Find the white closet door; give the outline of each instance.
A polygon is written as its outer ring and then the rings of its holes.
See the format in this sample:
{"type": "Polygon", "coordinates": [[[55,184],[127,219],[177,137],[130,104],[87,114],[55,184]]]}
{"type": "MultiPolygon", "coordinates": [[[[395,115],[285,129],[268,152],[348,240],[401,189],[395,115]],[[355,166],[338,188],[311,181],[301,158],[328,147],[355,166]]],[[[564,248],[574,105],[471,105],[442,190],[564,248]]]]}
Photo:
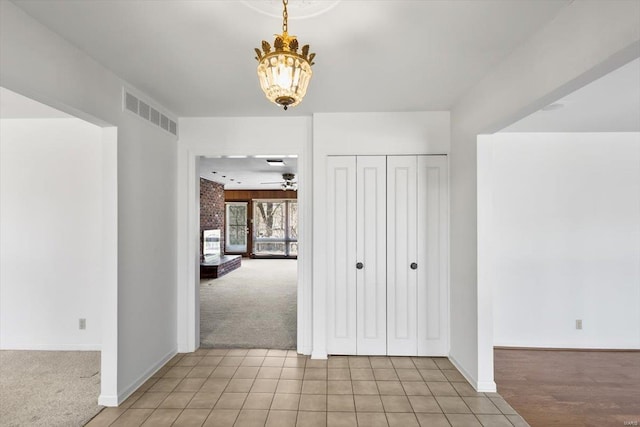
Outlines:
{"type": "Polygon", "coordinates": [[[327,349],[329,354],[356,354],[356,196],[356,159],[354,155],[347,157],[328,157],[327,162],[327,244],[327,315],[327,349]]]}
{"type": "Polygon", "coordinates": [[[411,269],[410,265],[417,262],[417,237],[416,174],[417,158],[413,156],[388,156],[387,161],[387,288],[387,342],[389,355],[417,355],[417,270],[411,269]]]}
{"type": "Polygon", "coordinates": [[[417,226],[418,256],[417,264],[418,286],[417,304],[418,308],[418,356],[447,356],[449,349],[448,248],[448,177],[446,156],[418,156],[417,184],[418,204],[417,208],[418,216],[417,226]]]}
{"type": "Polygon", "coordinates": [[[386,355],[386,251],[386,156],[357,156],[357,241],[356,245],[357,259],[360,268],[356,269],[357,285],[357,354],[368,355],[386,355]]]}

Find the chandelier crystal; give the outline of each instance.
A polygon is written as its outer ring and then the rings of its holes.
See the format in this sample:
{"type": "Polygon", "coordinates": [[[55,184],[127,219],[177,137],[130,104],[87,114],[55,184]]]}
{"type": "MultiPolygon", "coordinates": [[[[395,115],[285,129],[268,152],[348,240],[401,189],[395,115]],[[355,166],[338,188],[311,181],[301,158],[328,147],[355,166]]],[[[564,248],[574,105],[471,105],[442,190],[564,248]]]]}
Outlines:
{"type": "Polygon", "coordinates": [[[288,15],[287,8],[288,0],[283,0],[283,19],[282,34],[276,34],[273,49],[267,41],[262,41],[262,51],[256,47],[255,52],[258,63],[257,72],[262,90],[268,99],[286,110],[299,104],[305,95],[312,73],[311,67],[316,53],[309,54],[309,45],[304,45],[298,53],[299,45],[296,36],[288,34],[288,15]]]}

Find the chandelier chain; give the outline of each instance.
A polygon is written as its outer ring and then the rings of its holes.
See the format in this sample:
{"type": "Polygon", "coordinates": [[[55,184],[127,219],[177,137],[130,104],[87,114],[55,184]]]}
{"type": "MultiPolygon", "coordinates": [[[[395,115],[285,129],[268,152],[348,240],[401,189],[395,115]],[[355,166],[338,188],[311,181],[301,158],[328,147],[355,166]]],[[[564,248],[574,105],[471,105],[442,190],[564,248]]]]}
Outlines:
{"type": "Polygon", "coordinates": [[[282,30],[283,28],[283,33],[287,33],[288,31],[288,13],[287,8],[288,0],[283,0],[283,7],[284,5],[283,12],[283,23],[282,30]]]}

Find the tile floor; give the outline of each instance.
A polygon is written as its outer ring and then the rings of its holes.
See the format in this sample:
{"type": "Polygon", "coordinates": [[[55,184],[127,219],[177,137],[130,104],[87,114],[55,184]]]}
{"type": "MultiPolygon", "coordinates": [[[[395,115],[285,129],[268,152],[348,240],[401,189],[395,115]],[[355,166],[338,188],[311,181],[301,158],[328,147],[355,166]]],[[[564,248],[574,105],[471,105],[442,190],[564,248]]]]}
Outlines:
{"type": "Polygon", "coordinates": [[[313,360],[286,350],[239,350],[201,349],[194,353],[177,355],[118,408],[106,408],[86,426],[256,426],[278,427],[297,426],[391,427],[488,426],[492,427],[529,425],[496,393],[476,393],[447,358],[331,356],[328,360],[313,360]]]}

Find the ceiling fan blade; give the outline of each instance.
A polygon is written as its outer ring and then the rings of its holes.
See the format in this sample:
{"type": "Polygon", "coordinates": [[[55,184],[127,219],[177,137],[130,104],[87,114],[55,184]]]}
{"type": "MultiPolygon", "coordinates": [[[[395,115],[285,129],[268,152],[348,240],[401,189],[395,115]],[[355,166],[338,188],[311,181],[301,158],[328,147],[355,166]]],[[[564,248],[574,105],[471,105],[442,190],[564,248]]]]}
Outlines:
{"type": "Polygon", "coordinates": [[[276,182],[264,182],[260,183],[261,185],[264,184],[282,184],[283,182],[284,181],[280,181],[276,182]]]}

